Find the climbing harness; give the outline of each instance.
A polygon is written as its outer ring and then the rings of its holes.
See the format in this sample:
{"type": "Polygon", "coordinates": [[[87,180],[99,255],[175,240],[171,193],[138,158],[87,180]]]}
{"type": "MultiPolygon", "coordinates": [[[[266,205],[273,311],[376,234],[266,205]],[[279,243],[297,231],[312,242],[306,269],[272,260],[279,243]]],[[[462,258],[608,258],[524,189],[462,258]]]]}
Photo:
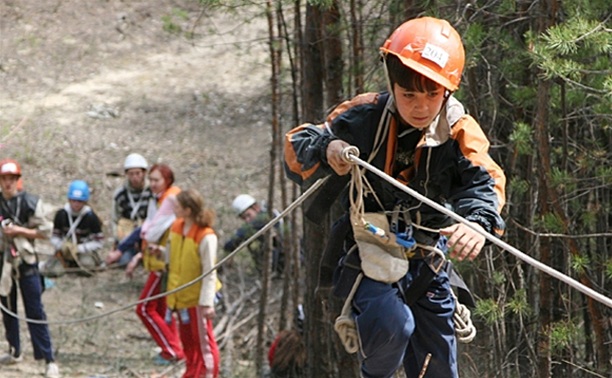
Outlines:
{"type": "Polygon", "coordinates": [[[541,271],[565,283],[593,299],[611,308],[612,308],[612,299],[586,286],[572,278],[550,267],[531,257],[491,234],[484,232],[464,218],[434,201],[419,193],[413,189],[399,182],[384,172],[358,157],[359,153],[358,149],[353,146],[348,146],[342,152],[342,156],[344,160],[358,165],[364,168],[383,179],[395,187],[443,214],[447,215],[454,220],[467,226],[485,237],[488,241],[509,252],[519,259],[541,271]]]}
{"type": "MultiPolygon", "coordinates": [[[[438,234],[439,230],[427,229],[404,218],[406,229],[399,233],[398,226],[399,208],[393,211],[391,228],[386,213],[366,213],[364,209],[365,186],[379,204],[383,208],[364,174],[363,170],[355,163],[351,168],[351,177],[349,190],[350,212],[351,223],[361,262],[361,270],[345,300],[341,313],[336,319],[334,328],[348,354],[356,353],[359,349],[359,339],[355,321],[352,316],[352,301],[364,275],[376,281],[392,284],[398,283],[407,273],[409,268],[409,258],[418,258],[424,260],[429,267],[403,294],[405,302],[410,305],[423,295],[436,275],[444,268],[446,260],[444,253],[438,248],[421,243],[417,243],[413,236],[412,227],[422,228],[438,234]]],[[[465,305],[461,304],[451,290],[457,304],[453,316],[453,320],[458,342],[469,343],[474,339],[476,332],[470,317],[470,312],[465,305]]],[[[353,146],[342,152],[358,154],[358,150],[353,146]]]]}
{"type": "Polygon", "coordinates": [[[368,186],[373,196],[374,192],[357,165],[351,166],[352,176],[350,183],[350,218],[356,243],[359,247],[359,255],[361,259],[361,268],[365,276],[380,282],[395,283],[407,274],[409,265],[406,255],[408,250],[397,242],[395,234],[391,232],[387,218],[384,213],[365,213],[363,200],[364,194],[364,185],[368,186]]]}
{"type": "Polygon", "coordinates": [[[64,242],[62,248],[62,256],[65,262],[68,257],[63,255],[64,248],[67,244],[67,252],[69,252],[70,258],[68,259],[75,262],[79,269],[89,276],[93,276],[95,274],[94,270],[83,265],[79,258],[79,255],[77,250],[78,242],[76,233],[76,229],[79,225],[82,220],[87,213],[86,211],[81,211],[77,218],[74,221],[72,218],[72,211],[68,205],[65,209],[67,218],[69,222],[69,229],[63,239],[64,242]],[[70,241],[67,240],[70,238],[70,241]]]}

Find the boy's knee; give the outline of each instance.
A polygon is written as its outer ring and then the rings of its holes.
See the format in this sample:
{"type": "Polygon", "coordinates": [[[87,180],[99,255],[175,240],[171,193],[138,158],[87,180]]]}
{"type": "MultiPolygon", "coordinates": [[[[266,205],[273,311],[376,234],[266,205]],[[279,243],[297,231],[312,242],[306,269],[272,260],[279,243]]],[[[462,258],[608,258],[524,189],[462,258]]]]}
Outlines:
{"type": "Polygon", "coordinates": [[[362,377],[391,377],[396,370],[400,367],[411,336],[415,330],[414,321],[409,309],[406,306],[404,311],[394,308],[394,311],[387,312],[383,310],[372,316],[363,318],[358,317],[357,319],[360,341],[362,347],[360,357],[362,363],[361,368],[362,377]]]}
{"type": "Polygon", "coordinates": [[[358,315],[356,318],[360,337],[364,349],[370,346],[372,351],[381,348],[387,348],[404,350],[409,340],[415,329],[414,319],[410,311],[406,306],[390,308],[389,310],[379,307],[378,311],[372,311],[358,315]]]}

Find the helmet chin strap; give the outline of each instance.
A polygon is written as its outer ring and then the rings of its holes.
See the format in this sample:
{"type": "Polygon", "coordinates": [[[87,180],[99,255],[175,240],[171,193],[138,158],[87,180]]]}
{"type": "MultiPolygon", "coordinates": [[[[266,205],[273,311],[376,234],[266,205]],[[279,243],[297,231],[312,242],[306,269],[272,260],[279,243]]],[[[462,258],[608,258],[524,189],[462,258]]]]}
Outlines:
{"type": "Polygon", "coordinates": [[[387,65],[386,54],[382,52],[379,54],[381,55],[381,59],[383,63],[383,66],[385,78],[387,85],[388,91],[394,102],[395,104],[395,100],[392,85],[389,74],[387,65]]]}

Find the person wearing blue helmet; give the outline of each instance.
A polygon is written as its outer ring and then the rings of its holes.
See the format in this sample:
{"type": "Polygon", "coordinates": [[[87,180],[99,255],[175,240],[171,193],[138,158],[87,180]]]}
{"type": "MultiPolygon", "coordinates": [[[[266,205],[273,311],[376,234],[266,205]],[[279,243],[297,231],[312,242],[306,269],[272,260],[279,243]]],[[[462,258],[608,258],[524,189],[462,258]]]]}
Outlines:
{"type": "Polygon", "coordinates": [[[67,194],[68,202],[55,214],[53,232],[50,240],[56,252],[53,258],[45,264],[45,274],[49,276],[60,276],[64,274],[67,268],[76,268],[77,272],[90,276],[101,264],[100,252],[103,246],[104,237],[100,219],[88,204],[90,197],[90,187],[84,180],[75,180],[70,183],[67,194]]]}

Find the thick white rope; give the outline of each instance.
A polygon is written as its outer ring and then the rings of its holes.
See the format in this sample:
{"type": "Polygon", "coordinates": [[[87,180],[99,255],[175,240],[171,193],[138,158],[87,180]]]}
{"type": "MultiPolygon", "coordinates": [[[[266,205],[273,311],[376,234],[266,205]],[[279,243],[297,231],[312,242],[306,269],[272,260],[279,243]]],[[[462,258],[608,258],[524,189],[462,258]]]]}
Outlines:
{"type": "Polygon", "coordinates": [[[612,308],[612,299],[586,286],[572,278],[554,269],[531,257],[491,234],[480,230],[464,218],[434,201],[424,196],[413,189],[401,183],[377,168],[359,158],[359,150],[353,146],[348,146],[342,152],[342,156],[347,162],[351,162],[360,166],[366,169],[380,177],[397,188],[438,211],[467,226],[482,235],[492,243],[509,252],[519,259],[532,266],[567,284],[575,289],[609,307],[612,308]]]}
{"type": "Polygon", "coordinates": [[[274,226],[284,218],[289,213],[294,210],[316,191],[330,177],[326,177],[318,180],[314,183],[284,210],[272,219],[272,220],[237,247],[230,253],[213,266],[209,271],[205,272],[191,281],[184,284],[172,290],[148,297],[103,313],[77,319],[58,321],[53,321],[33,319],[23,317],[7,308],[0,301],[0,309],[17,319],[28,323],[39,324],[50,324],[65,325],[81,323],[105,317],[115,313],[127,310],[139,304],[164,297],[170,294],[177,292],[198,282],[220,267],[240,251],[274,226]]]}

